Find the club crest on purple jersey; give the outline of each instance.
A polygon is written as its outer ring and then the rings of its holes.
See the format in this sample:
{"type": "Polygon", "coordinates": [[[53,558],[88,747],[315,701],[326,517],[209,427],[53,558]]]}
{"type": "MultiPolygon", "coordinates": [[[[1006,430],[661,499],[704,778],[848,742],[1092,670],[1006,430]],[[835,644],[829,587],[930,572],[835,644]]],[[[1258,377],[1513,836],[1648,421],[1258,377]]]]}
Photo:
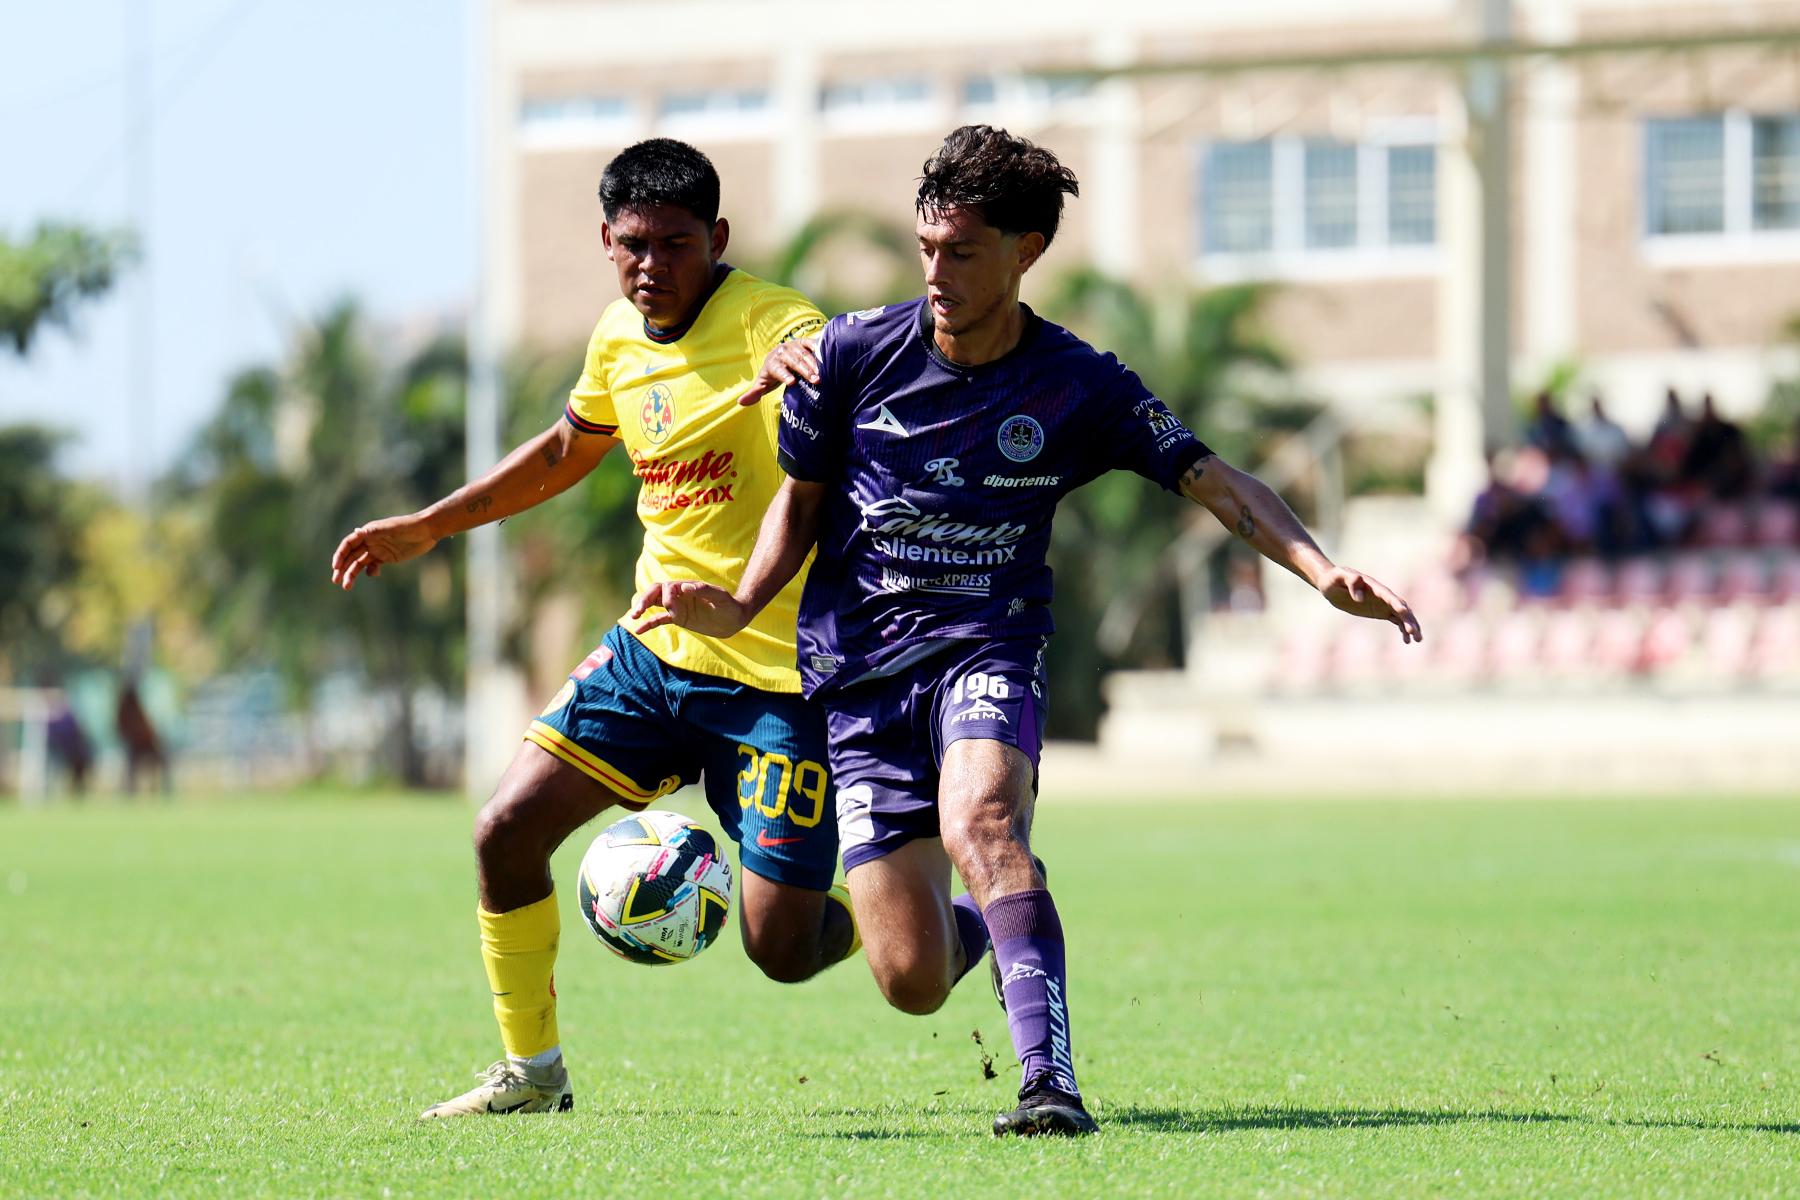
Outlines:
{"type": "Polygon", "coordinates": [[[1012,462],[1023,463],[1036,458],[1043,449],[1045,442],[1044,430],[1036,420],[1023,414],[1008,417],[1000,426],[998,436],[998,446],[1003,455],[1012,462]]]}

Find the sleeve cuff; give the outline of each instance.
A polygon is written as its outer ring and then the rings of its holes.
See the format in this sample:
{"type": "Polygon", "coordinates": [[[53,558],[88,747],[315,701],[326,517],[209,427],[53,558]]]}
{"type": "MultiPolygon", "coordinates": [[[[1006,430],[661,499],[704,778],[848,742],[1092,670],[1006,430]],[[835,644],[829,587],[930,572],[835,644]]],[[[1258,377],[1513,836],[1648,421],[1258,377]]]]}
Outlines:
{"type": "Polygon", "coordinates": [[[787,475],[802,482],[815,483],[827,482],[816,474],[806,469],[783,449],[778,448],[777,453],[778,464],[787,475]]]}
{"type": "Polygon", "coordinates": [[[1174,470],[1165,486],[1172,492],[1179,493],[1182,478],[1194,465],[1203,459],[1214,455],[1213,451],[1204,443],[1195,438],[1184,447],[1176,452],[1173,462],[1174,470]]]}
{"type": "Polygon", "coordinates": [[[607,436],[616,436],[618,429],[617,425],[609,425],[588,421],[578,416],[571,407],[566,407],[564,415],[567,422],[579,432],[607,436]]]}

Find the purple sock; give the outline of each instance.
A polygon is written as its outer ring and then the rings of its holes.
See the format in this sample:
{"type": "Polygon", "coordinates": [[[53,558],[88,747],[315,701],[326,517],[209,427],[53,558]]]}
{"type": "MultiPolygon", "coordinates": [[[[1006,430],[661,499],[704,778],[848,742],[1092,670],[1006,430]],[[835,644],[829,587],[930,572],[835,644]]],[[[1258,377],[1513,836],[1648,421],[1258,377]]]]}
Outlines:
{"type": "Polygon", "coordinates": [[[996,899],[984,911],[1002,974],[1006,1012],[1013,1044],[1027,1083],[1046,1072],[1052,1087],[1079,1096],[1073,1069],[1066,992],[1065,954],[1062,927],[1050,893],[1039,888],[996,899]]]}
{"type": "Polygon", "coordinates": [[[989,935],[979,907],[971,895],[964,893],[953,898],[952,903],[956,932],[965,957],[964,965],[957,977],[958,981],[980,962],[989,947],[989,935]]]}

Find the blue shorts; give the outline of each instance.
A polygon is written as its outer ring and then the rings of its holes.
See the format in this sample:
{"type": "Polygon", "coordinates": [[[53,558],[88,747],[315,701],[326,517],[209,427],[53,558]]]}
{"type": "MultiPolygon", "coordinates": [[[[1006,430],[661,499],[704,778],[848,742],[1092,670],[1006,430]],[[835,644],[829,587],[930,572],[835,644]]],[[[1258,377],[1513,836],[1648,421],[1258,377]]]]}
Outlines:
{"type": "Polygon", "coordinates": [[[833,883],[837,856],[834,795],[827,769],[824,712],[812,701],[665,664],[624,628],[615,624],[526,733],[525,738],[609,787],[628,808],[641,809],[684,785],[704,780],[706,798],[727,832],[739,845],[742,867],[777,882],[823,892],[833,883]]]}
{"type": "Polygon", "coordinates": [[[829,760],[837,786],[838,830],[846,871],[885,855],[918,838],[939,836],[938,799],[939,773],[946,748],[955,741],[970,738],[997,740],[1018,748],[1038,767],[1047,712],[1044,660],[1045,636],[1004,640],[961,639],[892,675],[856,681],[824,696],[831,744],[829,760]]]}

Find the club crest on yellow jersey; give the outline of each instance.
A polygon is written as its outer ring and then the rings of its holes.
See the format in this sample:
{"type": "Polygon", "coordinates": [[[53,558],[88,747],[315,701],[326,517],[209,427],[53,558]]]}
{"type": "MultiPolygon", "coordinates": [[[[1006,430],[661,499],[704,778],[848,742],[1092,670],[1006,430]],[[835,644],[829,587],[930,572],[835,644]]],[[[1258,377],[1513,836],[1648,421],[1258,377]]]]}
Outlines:
{"type": "Polygon", "coordinates": [[[641,427],[646,438],[652,444],[659,445],[666,441],[672,431],[675,420],[675,412],[672,393],[665,384],[659,383],[651,386],[640,410],[641,427]]]}

